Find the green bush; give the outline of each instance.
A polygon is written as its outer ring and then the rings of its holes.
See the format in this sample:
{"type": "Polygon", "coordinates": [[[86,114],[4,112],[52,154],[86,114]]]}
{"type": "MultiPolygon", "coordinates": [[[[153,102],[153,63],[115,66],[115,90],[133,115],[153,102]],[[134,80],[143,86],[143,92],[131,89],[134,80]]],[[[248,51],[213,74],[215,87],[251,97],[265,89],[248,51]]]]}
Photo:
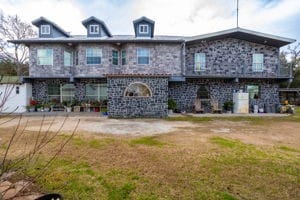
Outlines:
{"type": "Polygon", "coordinates": [[[169,99],[168,102],[168,109],[171,110],[175,110],[177,108],[177,104],[176,103],[173,99],[169,99]]]}

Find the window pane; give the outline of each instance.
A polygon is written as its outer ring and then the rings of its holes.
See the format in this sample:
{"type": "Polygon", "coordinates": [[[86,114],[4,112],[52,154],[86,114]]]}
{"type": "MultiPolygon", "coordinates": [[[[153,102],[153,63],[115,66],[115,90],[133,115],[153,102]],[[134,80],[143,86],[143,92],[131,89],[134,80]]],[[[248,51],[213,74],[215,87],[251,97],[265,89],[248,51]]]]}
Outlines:
{"type": "Polygon", "coordinates": [[[95,84],[87,84],[86,87],[86,95],[89,96],[89,95],[93,95],[97,96],[98,95],[97,92],[97,85],[95,84]]]}
{"type": "Polygon", "coordinates": [[[40,65],[53,65],[53,53],[52,49],[38,49],[37,52],[37,64],[40,65]]]}
{"type": "Polygon", "coordinates": [[[62,87],[62,96],[74,96],[75,90],[75,88],[73,84],[64,84],[62,87]]]}
{"type": "Polygon", "coordinates": [[[247,85],[247,91],[249,94],[249,98],[251,99],[255,99],[259,98],[259,86],[257,85],[247,85]]]}
{"type": "Polygon", "coordinates": [[[60,95],[60,85],[56,84],[58,85],[52,84],[54,85],[48,85],[48,95],[60,95]]]}
{"type": "Polygon", "coordinates": [[[118,51],[114,50],[112,52],[113,59],[112,60],[113,65],[118,65],[118,58],[119,57],[118,53],[119,55],[118,51]]]}
{"type": "Polygon", "coordinates": [[[71,66],[72,64],[72,53],[67,51],[64,51],[64,66],[71,66]]]}
{"type": "Polygon", "coordinates": [[[195,53],[195,54],[194,57],[195,55],[194,61],[195,59],[195,71],[205,70],[206,66],[206,60],[205,53],[195,53]]]}
{"type": "Polygon", "coordinates": [[[125,92],[125,96],[130,97],[149,97],[151,96],[151,92],[149,88],[145,85],[141,83],[134,83],[130,85],[126,88],[125,92]]]}
{"type": "Polygon", "coordinates": [[[101,64],[102,50],[98,48],[87,48],[86,51],[86,56],[87,64],[101,64]]]}
{"type": "Polygon", "coordinates": [[[253,71],[263,71],[264,65],[264,55],[262,54],[253,54],[253,71]]]}
{"type": "Polygon", "coordinates": [[[124,49],[122,52],[122,65],[125,65],[126,63],[126,52],[124,49]]]}

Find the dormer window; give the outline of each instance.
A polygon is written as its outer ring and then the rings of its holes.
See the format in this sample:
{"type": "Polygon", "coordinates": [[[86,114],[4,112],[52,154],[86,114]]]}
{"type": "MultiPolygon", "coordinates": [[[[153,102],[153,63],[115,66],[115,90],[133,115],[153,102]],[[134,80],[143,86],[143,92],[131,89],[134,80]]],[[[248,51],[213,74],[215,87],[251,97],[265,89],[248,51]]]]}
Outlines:
{"type": "Polygon", "coordinates": [[[144,34],[148,34],[149,32],[149,25],[147,24],[140,24],[139,27],[139,33],[144,34]]]}
{"type": "Polygon", "coordinates": [[[41,25],[41,34],[45,35],[49,35],[50,33],[50,25],[41,25]]]}
{"type": "Polygon", "coordinates": [[[90,25],[89,28],[89,33],[92,34],[99,34],[99,25],[93,24],[94,25],[90,25]]]}

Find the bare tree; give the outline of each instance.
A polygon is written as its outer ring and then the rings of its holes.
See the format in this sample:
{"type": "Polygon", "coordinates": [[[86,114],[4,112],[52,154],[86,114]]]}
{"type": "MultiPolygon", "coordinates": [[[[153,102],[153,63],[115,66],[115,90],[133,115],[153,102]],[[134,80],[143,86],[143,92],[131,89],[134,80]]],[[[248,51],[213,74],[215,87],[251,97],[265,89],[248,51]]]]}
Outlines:
{"type": "Polygon", "coordinates": [[[23,75],[21,68],[28,64],[28,56],[29,54],[28,49],[25,45],[21,44],[13,44],[6,41],[9,40],[16,40],[34,37],[36,34],[31,25],[27,23],[22,21],[17,15],[13,16],[10,15],[6,16],[2,13],[0,13],[0,58],[5,61],[9,61],[15,64],[14,66],[18,76],[23,75]]]}
{"type": "Polygon", "coordinates": [[[291,60],[290,63],[293,69],[294,72],[300,65],[300,43],[299,43],[293,46],[288,46],[288,50],[287,53],[291,60]]]}

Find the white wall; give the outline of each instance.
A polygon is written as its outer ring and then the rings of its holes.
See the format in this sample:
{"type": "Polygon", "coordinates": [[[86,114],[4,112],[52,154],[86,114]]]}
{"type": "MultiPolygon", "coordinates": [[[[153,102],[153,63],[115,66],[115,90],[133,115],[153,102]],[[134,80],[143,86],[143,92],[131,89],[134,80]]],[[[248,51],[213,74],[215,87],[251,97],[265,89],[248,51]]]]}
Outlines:
{"type": "Polygon", "coordinates": [[[0,99],[0,103],[4,101],[3,100],[4,96],[8,96],[8,97],[5,102],[4,107],[3,105],[1,109],[0,107],[0,112],[5,113],[9,113],[14,111],[15,113],[19,113],[26,112],[26,105],[30,104],[29,103],[29,100],[32,96],[32,88],[31,84],[27,83],[23,84],[1,84],[0,87],[0,95],[1,93],[0,99]],[[16,93],[18,87],[19,89],[19,94],[16,93]],[[17,109],[17,110],[14,109],[18,108],[17,109]]]}

